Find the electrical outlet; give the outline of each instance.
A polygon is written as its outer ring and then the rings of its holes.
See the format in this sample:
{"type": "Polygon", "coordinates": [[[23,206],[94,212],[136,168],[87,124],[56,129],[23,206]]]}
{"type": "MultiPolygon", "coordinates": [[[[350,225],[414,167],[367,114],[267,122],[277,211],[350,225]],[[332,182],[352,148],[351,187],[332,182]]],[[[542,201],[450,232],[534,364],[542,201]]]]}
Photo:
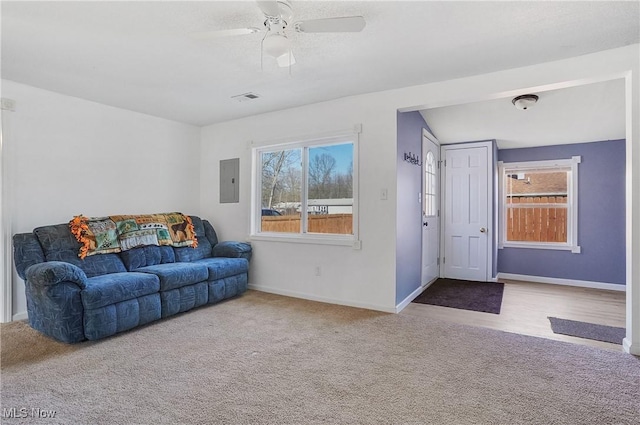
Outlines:
{"type": "Polygon", "coordinates": [[[315,276],[321,276],[321,270],[320,266],[316,266],[315,269],[315,276]]]}

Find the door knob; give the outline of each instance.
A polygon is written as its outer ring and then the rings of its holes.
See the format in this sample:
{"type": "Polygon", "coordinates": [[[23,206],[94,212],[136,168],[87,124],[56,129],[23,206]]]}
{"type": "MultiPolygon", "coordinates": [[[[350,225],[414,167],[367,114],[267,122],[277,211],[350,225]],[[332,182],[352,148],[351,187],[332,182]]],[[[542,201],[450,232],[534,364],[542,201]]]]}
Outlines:
{"type": "Polygon", "coordinates": [[[487,229],[486,231],[486,228],[482,227],[481,229],[480,227],[480,232],[482,233],[486,233],[487,229]]]}
{"type": "Polygon", "coordinates": [[[427,227],[428,226],[428,222],[423,222],[423,226],[427,227]]]}

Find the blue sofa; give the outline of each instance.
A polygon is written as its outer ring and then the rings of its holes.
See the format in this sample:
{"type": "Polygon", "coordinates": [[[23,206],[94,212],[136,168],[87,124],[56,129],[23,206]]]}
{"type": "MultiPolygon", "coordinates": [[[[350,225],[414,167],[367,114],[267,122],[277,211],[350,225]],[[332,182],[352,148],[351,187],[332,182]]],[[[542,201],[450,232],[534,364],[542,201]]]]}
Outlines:
{"type": "Polygon", "coordinates": [[[219,242],[214,229],[208,221],[191,216],[198,243],[197,247],[144,246],[117,253],[99,254],[80,259],[78,255],[80,245],[66,224],[37,227],[33,232],[13,235],[14,259],[18,275],[25,281],[28,316],[30,325],[35,329],[60,341],[68,343],[104,338],[153,321],[236,296],[246,291],[248,282],[248,268],[251,255],[251,245],[239,242],[219,242]]]}

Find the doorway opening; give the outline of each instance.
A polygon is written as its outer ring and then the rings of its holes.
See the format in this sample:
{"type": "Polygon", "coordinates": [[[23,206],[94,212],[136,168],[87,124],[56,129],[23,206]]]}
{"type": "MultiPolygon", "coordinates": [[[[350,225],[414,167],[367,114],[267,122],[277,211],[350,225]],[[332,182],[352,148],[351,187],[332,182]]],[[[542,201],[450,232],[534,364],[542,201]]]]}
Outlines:
{"type": "MultiPolygon", "coordinates": [[[[598,288],[606,288],[600,295],[605,297],[610,296],[618,301],[614,303],[619,314],[611,326],[623,324],[626,322],[629,328],[629,320],[625,319],[626,315],[625,308],[624,289],[626,282],[625,266],[615,267],[622,272],[622,277],[618,282],[612,283],[604,279],[600,282],[594,282],[593,289],[589,289],[590,283],[587,279],[555,278],[545,276],[542,272],[540,277],[535,274],[528,273],[503,273],[497,264],[490,274],[490,278],[498,279],[508,285],[519,285],[520,288],[531,287],[532,284],[535,288],[547,287],[552,291],[558,290],[568,293],[582,294],[583,292],[598,291],[598,288]],[[570,285],[576,285],[557,288],[554,285],[546,285],[543,283],[556,283],[570,285]],[[578,287],[585,283],[586,288],[578,287]],[[616,291],[609,291],[606,289],[616,289],[616,291]],[[520,283],[517,281],[526,281],[526,283],[520,283]],[[531,279],[526,278],[531,275],[531,279]],[[605,282],[605,286],[600,284],[605,282]],[[542,279],[535,279],[539,277],[542,279]]],[[[582,87],[590,85],[583,82],[567,83],[565,88],[569,89],[574,87],[583,88],[592,88],[596,91],[600,91],[600,97],[604,96],[603,91],[607,92],[601,103],[606,107],[612,109],[614,114],[618,116],[618,125],[622,135],[616,138],[619,139],[627,139],[626,128],[625,96],[629,94],[625,92],[625,79],[614,79],[608,80],[591,81],[593,87],[582,87]],[[611,97],[615,99],[607,99],[611,97]]],[[[444,149],[453,142],[446,137],[442,137],[436,122],[429,118],[429,112],[421,111],[426,121],[440,140],[444,149]]],[[[468,105],[460,105],[460,111],[464,110],[464,117],[469,128],[479,127],[474,125],[483,118],[475,118],[471,115],[468,105]]],[[[555,87],[551,87],[545,91],[538,88],[538,93],[544,93],[540,100],[550,99],[548,98],[559,96],[563,90],[557,90],[558,84],[555,87]]],[[[457,142],[463,142],[477,140],[481,140],[486,137],[495,137],[495,135],[477,133],[473,136],[470,136],[463,139],[454,140],[457,142]]],[[[628,216],[629,212],[625,208],[623,199],[622,207],[618,209],[622,212],[622,217],[615,222],[625,225],[625,216],[627,227],[631,220],[628,216]]],[[[627,251],[627,245],[624,240],[624,227],[622,227],[622,239],[621,245],[623,253],[616,253],[618,258],[629,258],[627,251]]],[[[615,137],[600,137],[596,135],[592,135],[588,142],[596,142],[600,140],[607,140],[616,139],[615,137]]],[[[506,146],[501,147],[499,138],[497,137],[498,149],[517,149],[512,145],[508,145],[514,141],[509,139],[506,146]]],[[[591,316],[590,320],[594,322],[606,322],[606,318],[607,314],[603,314],[600,318],[591,316]]],[[[548,139],[550,140],[540,142],[540,146],[551,146],[558,141],[548,139]]],[[[624,188],[628,183],[628,179],[623,178],[621,188],[623,193],[629,192],[624,188]]],[[[498,201],[497,196],[493,196],[492,203],[498,210],[498,201]]],[[[447,261],[446,252],[443,248],[443,270],[447,261]]],[[[577,122],[572,122],[567,126],[574,127],[580,127],[577,122]]],[[[496,261],[501,257],[503,251],[497,251],[496,261]]],[[[443,223],[443,239],[446,232],[446,223],[443,223]]],[[[534,146],[521,146],[522,150],[530,149],[534,146]]],[[[552,129],[547,129],[550,134],[555,133],[552,129]]],[[[504,101],[509,99],[505,97],[497,101],[504,101]]],[[[569,296],[566,300],[571,303],[572,298],[569,296]]],[[[446,193],[443,188],[442,196],[446,197],[446,193]]],[[[581,141],[578,136],[573,142],[581,141]]],[[[446,109],[455,107],[445,107],[436,109],[446,109]]],[[[495,167],[494,173],[497,176],[497,167],[495,167]]],[[[497,235],[501,229],[495,229],[497,235]]],[[[491,109],[484,105],[484,109],[491,109]]],[[[446,160],[443,154],[442,161],[446,160]]],[[[593,311],[598,311],[597,307],[593,311]]],[[[497,178],[495,181],[497,187],[497,178]]],[[[485,102],[477,102],[481,104],[485,102]]],[[[523,259],[522,263],[526,263],[523,259]]],[[[522,130],[526,133],[525,129],[522,130]]],[[[624,146],[624,140],[622,140],[624,146]]]]}

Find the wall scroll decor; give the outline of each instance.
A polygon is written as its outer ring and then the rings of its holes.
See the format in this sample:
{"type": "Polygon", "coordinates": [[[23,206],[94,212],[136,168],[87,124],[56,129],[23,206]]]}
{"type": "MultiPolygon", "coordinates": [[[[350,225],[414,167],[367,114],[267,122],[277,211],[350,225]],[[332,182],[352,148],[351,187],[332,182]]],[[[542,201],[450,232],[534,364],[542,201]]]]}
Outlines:
{"type": "Polygon", "coordinates": [[[421,163],[420,158],[417,154],[413,154],[410,152],[406,153],[405,151],[404,156],[404,160],[414,165],[421,166],[422,162],[421,163]]]}

